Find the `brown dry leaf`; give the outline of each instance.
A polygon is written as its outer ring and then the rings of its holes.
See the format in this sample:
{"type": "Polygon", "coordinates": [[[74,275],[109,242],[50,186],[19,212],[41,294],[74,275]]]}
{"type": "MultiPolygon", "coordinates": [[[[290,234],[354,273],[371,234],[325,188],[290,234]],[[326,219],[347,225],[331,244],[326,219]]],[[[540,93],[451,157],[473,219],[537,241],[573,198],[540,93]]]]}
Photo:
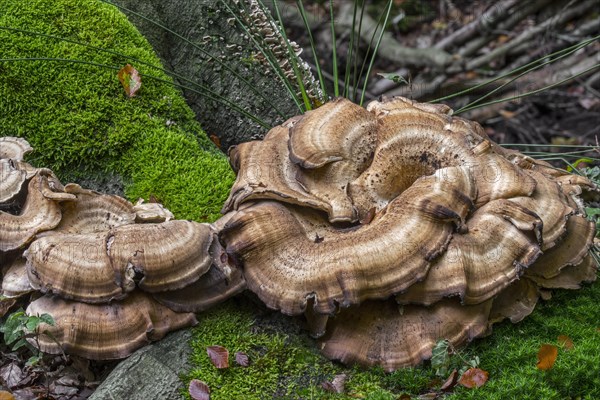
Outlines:
{"type": "Polygon", "coordinates": [[[228,360],[229,354],[228,350],[222,346],[215,345],[213,346],[207,346],[207,353],[211,361],[214,366],[219,369],[228,368],[229,364],[228,360]]]}
{"type": "Polygon", "coordinates": [[[333,380],[331,382],[327,381],[322,383],[321,386],[327,391],[334,393],[344,393],[345,391],[345,383],[347,378],[347,374],[340,374],[335,376],[333,380]]]}
{"type": "Polygon", "coordinates": [[[600,100],[596,98],[580,98],[579,103],[584,109],[589,110],[598,107],[600,104],[600,100]]]}
{"type": "Polygon", "coordinates": [[[5,391],[0,391],[0,400],[15,400],[14,396],[9,392],[5,391]]]}
{"type": "Polygon", "coordinates": [[[503,44],[507,42],[510,38],[508,35],[499,35],[497,40],[498,44],[503,44]]]}
{"type": "Polygon", "coordinates": [[[118,72],[117,76],[123,87],[127,96],[130,97],[134,97],[141,87],[141,78],[138,71],[134,67],[128,64],[118,72]]]}
{"type": "Polygon", "coordinates": [[[17,298],[4,298],[0,300],[0,317],[3,317],[10,309],[16,302],[17,298]]]}
{"type": "Polygon", "coordinates": [[[576,137],[564,137],[556,136],[551,138],[551,144],[554,145],[562,145],[560,146],[567,145],[576,145],[580,144],[580,140],[576,137]]]}
{"type": "Polygon", "coordinates": [[[543,300],[547,301],[551,299],[552,297],[552,292],[548,290],[540,290],[540,296],[543,300]]]}
{"type": "Polygon", "coordinates": [[[516,112],[512,111],[505,110],[501,110],[500,109],[499,114],[506,119],[510,119],[514,117],[516,114],[516,112]]]}
{"type": "Polygon", "coordinates": [[[193,400],[210,400],[210,390],[208,386],[203,382],[196,379],[190,380],[188,391],[193,400]]]}
{"type": "Polygon", "coordinates": [[[538,357],[537,368],[541,370],[548,370],[552,368],[556,360],[558,353],[558,347],[554,345],[548,344],[543,344],[540,348],[538,353],[538,357]]]}
{"type": "Polygon", "coordinates": [[[221,149],[221,143],[220,138],[213,134],[212,133],[209,137],[212,142],[220,149],[221,149]]]}
{"type": "Polygon", "coordinates": [[[242,367],[248,367],[249,365],[249,359],[247,355],[243,352],[236,352],[235,355],[235,360],[238,365],[242,367]]]}
{"type": "Polygon", "coordinates": [[[5,386],[9,389],[15,388],[23,378],[23,373],[21,369],[16,362],[12,362],[3,366],[0,370],[0,378],[4,386],[5,386]]]}
{"type": "Polygon", "coordinates": [[[405,393],[401,395],[398,400],[411,400],[411,396],[408,394],[405,393]]]}
{"type": "Polygon", "coordinates": [[[570,337],[569,337],[565,335],[559,335],[557,339],[558,343],[567,351],[571,350],[574,348],[574,344],[570,337]]]}
{"type": "Polygon", "coordinates": [[[456,386],[458,379],[458,372],[455,368],[450,374],[446,381],[444,382],[440,388],[443,391],[449,391],[456,386]]]}
{"type": "Polygon", "coordinates": [[[488,372],[478,368],[471,368],[466,371],[463,374],[460,378],[458,383],[468,388],[478,388],[484,385],[487,381],[489,376],[488,372]]]}

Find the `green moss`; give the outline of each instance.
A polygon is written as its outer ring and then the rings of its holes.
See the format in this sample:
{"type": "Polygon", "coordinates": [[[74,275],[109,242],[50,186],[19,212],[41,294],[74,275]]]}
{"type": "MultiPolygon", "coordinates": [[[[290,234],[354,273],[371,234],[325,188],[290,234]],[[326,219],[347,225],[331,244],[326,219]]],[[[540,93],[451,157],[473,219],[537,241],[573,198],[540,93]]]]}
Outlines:
{"type": "Polygon", "coordinates": [[[27,138],[36,150],[31,159],[34,164],[51,168],[65,181],[81,177],[102,174],[114,174],[122,177],[127,184],[126,193],[131,200],[155,195],[180,218],[191,218],[199,220],[215,220],[234,178],[225,158],[218,152],[202,131],[180,93],[170,82],[170,78],[157,69],[130,60],[136,58],[152,65],[161,65],[149,44],[116,8],[96,0],[5,0],[0,3],[0,25],[66,38],[126,55],[125,57],[56,39],[0,29],[0,57],[4,59],[27,58],[55,58],[82,61],[107,67],[64,61],[0,61],[0,133],[27,138]],[[167,81],[163,82],[146,76],[142,77],[142,88],[135,98],[127,98],[117,78],[117,70],[129,62],[143,74],[148,74],[167,81]]]}
{"type": "MultiPolygon", "coordinates": [[[[262,311],[246,303],[233,300],[201,316],[200,324],[195,331],[193,363],[195,367],[184,380],[199,379],[210,385],[212,399],[269,399],[273,398],[294,399],[396,399],[404,393],[415,397],[439,388],[441,384],[428,364],[420,367],[404,369],[388,374],[379,369],[364,371],[357,368],[347,368],[328,361],[317,353],[317,343],[296,328],[280,328],[282,323],[297,328],[297,322],[282,316],[278,325],[257,317],[262,311]],[[229,349],[231,355],[240,350],[247,353],[253,364],[246,369],[233,365],[227,370],[218,370],[211,365],[205,350],[208,345],[222,345],[229,349]],[[333,394],[322,390],[320,383],[344,372],[348,377],[345,394],[333,394]]],[[[494,332],[488,337],[478,340],[462,351],[463,358],[470,359],[477,356],[481,359],[480,367],[489,372],[490,378],[486,385],[479,389],[455,388],[454,392],[446,395],[445,399],[600,399],[600,306],[600,285],[596,284],[577,291],[556,291],[552,300],[539,303],[532,315],[516,325],[506,321],[494,327],[494,332]],[[557,344],[557,335],[568,335],[576,346],[571,350],[561,349],[555,365],[550,371],[539,371],[536,366],[538,349],[543,343],[557,344]]],[[[461,362],[455,357],[453,362],[457,365],[461,362]]]]}

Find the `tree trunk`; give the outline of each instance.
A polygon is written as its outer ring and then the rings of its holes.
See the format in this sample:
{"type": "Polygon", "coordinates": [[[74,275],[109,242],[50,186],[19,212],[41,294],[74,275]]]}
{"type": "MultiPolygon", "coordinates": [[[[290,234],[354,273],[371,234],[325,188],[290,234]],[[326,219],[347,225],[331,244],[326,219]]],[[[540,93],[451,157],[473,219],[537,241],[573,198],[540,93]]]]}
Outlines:
{"type": "MultiPolygon", "coordinates": [[[[176,82],[186,87],[183,91],[188,103],[195,112],[204,130],[214,141],[216,136],[223,150],[237,143],[262,138],[270,126],[278,125],[286,119],[300,112],[283,84],[261,58],[252,41],[240,26],[231,12],[220,2],[212,0],[174,0],[170,1],[150,0],[142,2],[130,0],[114,0],[117,4],[153,46],[176,82]],[[264,126],[243,115],[230,106],[215,100],[215,96],[222,97],[236,104],[242,109],[262,120],[264,126]],[[206,93],[209,88],[214,94],[206,93]]],[[[227,3],[234,8],[233,1],[227,3]]]]}

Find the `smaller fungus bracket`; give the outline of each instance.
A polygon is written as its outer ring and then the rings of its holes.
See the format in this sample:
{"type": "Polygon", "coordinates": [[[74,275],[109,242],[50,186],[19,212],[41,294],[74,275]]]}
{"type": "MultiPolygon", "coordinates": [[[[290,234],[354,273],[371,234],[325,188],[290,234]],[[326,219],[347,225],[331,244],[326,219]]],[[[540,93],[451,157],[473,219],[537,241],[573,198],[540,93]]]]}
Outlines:
{"type": "Polygon", "coordinates": [[[21,248],[31,241],[37,233],[54,228],[60,222],[61,216],[60,204],[44,195],[45,192],[50,191],[48,177],[39,171],[29,182],[27,192],[27,197],[21,212],[17,215],[13,215],[0,210],[0,252],[5,252],[21,248]]]}
{"type": "Polygon", "coordinates": [[[26,264],[26,260],[21,257],[17,257],[12,263],[3,268],[2,275],[1,295],[8,298],[17,298],[34,290],[31,285],[27,275],[26,264]]]}
{"type": "Polygon", "coordinates": [[[286,126],[277,126],[270,131],[262,141],[253,141],[240,144],[230,149],[229,156],[232,166],[237,172],[237,177],[221,212],[225,213],[239,208],[241,204],[247,201],[259,199],[273,199],[294,204],[298,204],[330,212],[331,206],[307,192],[305,188],[295,179],[299,173],[299,167],[290,161],[288,148],[289,130],[286,126]]]}
{"type": "Polygon", "coordinates": [[[143,199],[140,198],[133,207],[133,211],[135,212],[135,222],[140,223],[155,223],[166,222],[174,219],[173,213],[161,204],[156,202],[145,203],[143,199]]]}
{"type": "Polygon", "coordinates": [[[126,357],[138,348],[163,337],[170,331],[197,324],[196,316],[191,313],[177,313],[158,303],[142,292],[136,291],[122,301],[114,301],[108,304],[99,304],[95,305],[79,302],[64,300],[58,297],[46,295],[32,302],[26,310],[27,315],[40,315],[48,312],[53,318],[56,324],[52,326],[43,323],[39,325],[37,340],[30,339],[30,343],[46,353],[58,354],[62,352],[96,360],[120,359],[126,357]]]}
{"type": "Polygon", "coordinates": [[[17,137],[0,137],[0,159],[23,160],[24,156],[34,150],[30,145],[25,139],[17,137]]]}
{"type": "Polygon", "coordinates": [[[209,225],[188,221],[177,220],[158,224],[137,224],[120,226],[109,231],[75,234],[60,234],[44,236],[33,242],[27,252],[29,278],[34,286],[43,292],[53,292],[66,298],[91,303],[100,303],[123,297],[138,285],[141,289],[152,292],[177,289],[195,281],[210,268],[211,258],[208,251],[213,237],[209,225]]]}
{"type": "Polygon", "coordinates": [[[207,272],[211,265],[211,258],[209,250],[213,237],[210,225],[191,221],[174,220],[158,224],[142,224],[124,225],[111,230],[111,243],[109,251],[109,256],[114,266],[125,269],[125,274],[133,274],[143,276],[137,284],[141,289],[152,293],[167,290],[179,289],[195,281],[202,275],[207,272]]]}
{"type": "Polygon", "coordinates": [[[123,198],[113,195],[105,195],[94,191],[81,188],[79,185],[70,183],[65,186],[66,193],[76,196],[76,201],[70,201],[62,204],[62,219],[58,226],[47,234],[78,233],[90,233],[110,230],[118,226],[135,223],[136,214],[131,203],[123,198]]]}
{"type": "Polygon", "coordinates": [[[8,159],[0,159],[0,203],[5,203],[11,200],[20,193],[23,185],[27,178],[27,172],[18,168],[12,160],[8,159]]]}
{"type": "Polygon", "coordinates": [[[320,107],[307,113],[292,127],[289,141],[290,157],[292,161],[305,169],[313,169],[322,167],[333,162],[344,161],[363,169],[367,166],[375,146],[377,122],[372,113],[344,98],[337,98],[320,107]]]}
{"type": "Polygon", "coordinates": [[[538,276],[542,278],[549,279],[557,276],[564,267],[579,264],[588,253],[592,245],[596,230],[594,222],[588,220],[581,215],[574,214],[569,216],[566,223],[566,229],[555,246],[544,252],[539,258],[526,272],[526,276],[538,276]]]}
{"type": "Polygon", "coordinates": [[[44,236],[34,241],[25,252],[29,279],[33,287],[41,292],[57,294],[68,299],[92,303],[99,303],[122,298],[136,286],[130,277],[122,278],[122,272],[118,271],[120,275],[116,276],[107,251],[107,232],[96,232],[79,234],[57,234],[44,236]]]}
{"type": "Polygon", "coordinates": [[[340,361],[345,364],[359,364],[365,366],[381,366],[385,370],[390,372],[402,367],[415,365],[432,357],[432,350],[438,340],[445,339],[457,347],[489,332],[488,317],[491,306],[491,300],[477,305],[464,306],[456,299],[446,299],[428,307],[413,305],[399,306],[393,300],[381,301],[369,301],[357,306],[342,310],[338,315],[328,321],[327,334],[319,340],[321,351],[327,358],[340,361]]]}

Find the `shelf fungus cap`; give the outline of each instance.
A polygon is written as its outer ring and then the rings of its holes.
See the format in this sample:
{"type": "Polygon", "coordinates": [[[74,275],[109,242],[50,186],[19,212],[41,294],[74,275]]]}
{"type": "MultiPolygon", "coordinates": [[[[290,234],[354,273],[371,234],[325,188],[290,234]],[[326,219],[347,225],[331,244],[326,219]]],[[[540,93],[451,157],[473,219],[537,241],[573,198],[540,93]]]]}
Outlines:
{"type": "Polygon", "coordinates": [[[222,269],[214,265],[212,265],[208,272],[201,276],[198,280],[183,288],[177,290],[154,293],[153,296],[155,300],[164,305],[177,312],[192,312],[196,313],[204,311],[242,292],[246,288],[246,284],[240,268],[234,267],[227,273],[222,269]]]}
{"type": "Polygon", "coordinates": [[[357,163],[365,163],[369,161],[375,145],[377,122],[372,113],[344,98],[337,98],[320,107],[305,114],[291,129],[289,144],[291,160],[303,168],[308,169],[320,168],[327,164],[339,161],[358,159],[357,163]]]}
{"type": "Polygon", "coordinates": [[[220,238],[226,245],[227,253],[243,266],[248,287],[270,307],[292,315],[300,314],[305,311],[308,299],[314,299],[314,311],[324,314],[333,313],[339,304],[344,307],[372,298],[385,298],[406,288],[424,278],[432,261],[443,253],[456,227],[461,226],[471,209],[474,192],[467,170],[453,169],[454,173],[442,170],[433,175],[421,178],[394,200],[368,224],[344,229],[335,227],[313,210],[290,207],[276,202],[259,202],[233,215],[221,232],[220,238]]]}
{"type": "Polygon", "coordinates": [[[26,261],[23,257],[18,257],[3,271],[1,296],[12,298],[17,298],[34,290],[30,283],[27,273],[26,266],[26,261]]]}
{"type": "Polygon", "coordinates": [[[212,235],[209,225],[188,221],[176,220],[158,224],[137,224],[120,226],[109,231],[81,234],[48,235],[33,242],[26,253],[29,277],[33,285],[43,292],[52,292],[69,299],[92,303],[99,303],[121,298],[137,286],[146,291],[153,292],[178,289],[195,281],[208,270],[211,264],[211,258],[208,251],[212,240],[212,235]]]}
{"type": "Polygon", "coordinates": [[[9,159],[0,159],[0,204],[8,202],[20,193],[23,185],[27,178],[27,172],[17,168],[14,162],[9,159]]]}
{"type": "Polygon", "coordinates": [[[92,190],[84,189],[77,184],[69,183],[64,187],[65,193],[75,196],[75,201],[69,201],[62,204],[62,218],[58,226],[47,234],[82,233],[90,233],[104,231],[123,225],[132,224],[135,222],[136,215],[130,202],[118,196],[102,194],[92,190]]]}
{"type": "Polygon", "coordinates": [[[177,313],[158,303],[142,292],[136,291],[122,301],[95,305],[62,299],[58,297],[46,295],[32,302],[26,310],[27,315],[39,315],[46,313],[53,317],[55,325],[40,324],[39,329],[38,341],[29,341],[45,353],[58,354],[62,352],[96,360],[120,359],[126,357],[139,348],[153,341],[159,340],[171,331],[197,324],[196,316],[191,313],[177,313]]]}
{"type": "Polygon", "coordinates": [[[415,107],[411,102],[404,99],[394,99],[391,103],[387,102],[381,104],[370,103],[369,107],[378,117],[377,144],[374,151],[373,159],[368,168],[349,184],[349,194],[361,220],[372,207],[381,210],[393,199],[409,187],[420,177],[433,174],[438,169],[450,167],[471,166],[476,164],[477,158],[472,149],[484,140],[478,135],[456,128],[450,116],[415,107]]]}
{"type": "Polygon", "coordinates": [[[299,172],[299,167],[290,160],[288,147],[289,131],[288,126],[277,126],[267,133],[263,141],[253,141],[240,144],[231,148],[229,152],[230,163],[237,174],[236,180],[221,211],[224,214],[230,211],[239,209],[242,203],[258,199],[272,199],[293,204],[298,204],[326,211],[330,210],[330,206],[326,203],[309,194],[296,178],[299,172]]]}
{"type": "Polygon", "coordinates": [[[526,276],[548,279],[553,278],[560,274],[561,270],[567,266],[578,265],[588,254],[593,242],[596,230],[594,222],[588,220],[583,216],[574,214],[568,217],[566,225],[566,231],[555,246],[544,252],[534,264],[526,270],[526,276]]]}
{"type": "Polygon", "coordinates": [[[463,304],[477,304],[492,298],[520,277],[526,269],[542,254],[540,249],[542,222],[537,216],[521,206],[508,200],[498,199],[487,204],[473,213],[467,221],[467,229],[462,233],[455,233],[445,253],[433,263],[425,279],[409,287],[406,292],[395,296],[398,303],[430,305],[446,297],[458,295],[463,304]]]}
{"type": "Polygon", "coordinates": [[[330,205],[329,218],[331,222],[356,221],[358,217],[356,210],[348,194],[348,184],[357,178],[370,165],[377,138],[377,121],[372,113],[344,98],[338,98],[314,110],[308,112],[291,128],[289,141],[290,159],[301,167],[297,175],[297,180],[305,187],[308,192],[330,205]]]}
{"type": "Polygon", "coordinates": [[[32,240],[37,233],[54,228],[60,222],[61,216],[60,205],[55,201],[48,198],[44,193],[50,190],[48,177],[43,172],[39,172],[29,181],[27,196],[23,207],[19,215],[14,215],[0,211],[0,251],[6,252],[20,248],[24,246],[32,240]]]}
{"type": "Polygon", "coordinates": [[[431,357],[433,348],[438,340],[445,339],[457,347],[489,332],[488,316],[491,305],[491,300],[476,305],[462,306],[457,299],[446,299],[428,307],[414,305],[399,306],[393,300],[381,301],[371,301],[343,310],[334,318],[330,318],[328,322],[327,333],[320,341],[321,352],[329,359],[338,360],[345,364],[359,364],[365,366],[380,366],[389,373],[401,367],[414,366],[431,357]]]}
{"type": "Polygon", "coordinates": [[[22,160],[27,153],[28,153],[34,150],[30,145],[25,139],[16,137],[0,137],[0,159],[5,159],[22,160]]]}
{"type": "Polygon", "coordinates": [[[170,220],[174,219],[173,213],[161,204],[156,202],[145,203],[141,197],[133,207],[135,214],[135,221],[138,223],[154,222],[154,223],[170,221],[170,220]]]}

